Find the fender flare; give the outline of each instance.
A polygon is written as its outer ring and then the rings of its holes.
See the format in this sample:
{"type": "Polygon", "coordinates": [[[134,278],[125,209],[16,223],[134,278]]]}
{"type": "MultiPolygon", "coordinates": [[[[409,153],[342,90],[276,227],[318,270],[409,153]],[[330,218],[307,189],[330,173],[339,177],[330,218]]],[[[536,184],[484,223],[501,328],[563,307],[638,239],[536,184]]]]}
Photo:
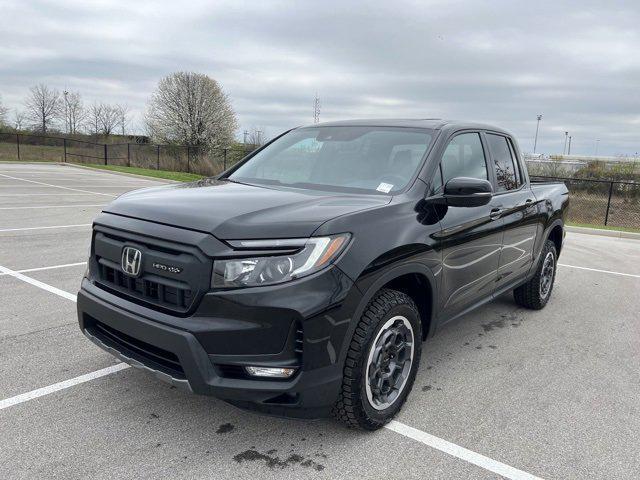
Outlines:
{"type": "Polygon", "coordinates": [[[560,226],[565,233],[566,229],[562,218],[557,217],[550,221],[545,227],[540,237],[540,241],[536,240],[536,244],[534,254],[534,258],[532,258],[532,262],[527,275],[527,279],[529,279],[533,276],[535,272],[540,258],[540,254],[543,248],[544,244],[549,238],[551,232],[556,226],[560,226]]]}
{"type": "Polygon", "coordinates": [[[563,218],[556,218],[556,219],[549,223],[545,229],[545,234],[544,232],[545,240],[549,237],[550,233],[556,226],[560,226],[564,233],[565,229],[564,223],[562,219],[563,218]]]}
{"type": "MultiPolygon", "coordinates": [[[[565,226],[562,218],[557,217],[547,224],[543,232],[542,236],[542,240],[540,244],[540,251],[541,251],[545,243],[549,238],[552,231],[556,226],[560,226],[565,234],[565,226]]],[[[539,256],[539,251],[536,255],[539,256]]],[[[536,262],[538,260],[536,257],[536,262]]]]}
{"type": "MultiPolygon", "coordinates": [[[[419,263],[413,262],[396,266],[391,268],[381,275],[363,292],[357,307],[354,312],[350,323],[345,335],[345,342],[338,361],[339,365],[344,365],[351,340],[360,318],[368,304],[375,294],[385,285],[391,281],[404,275],[411,274],[416,274],[423,275],[428,281],[434,304],[437,297],[436,279],[432,271],[426,265],[419,263]]],[[[436,310],[435,305],[430,309],[429,328],[429,332],[427,332],[427,337],[431,336],[435,332],[436,324],[435,326],[436,310]]],[[[357,282],[353,285],[357,287],[357,282]]]]}

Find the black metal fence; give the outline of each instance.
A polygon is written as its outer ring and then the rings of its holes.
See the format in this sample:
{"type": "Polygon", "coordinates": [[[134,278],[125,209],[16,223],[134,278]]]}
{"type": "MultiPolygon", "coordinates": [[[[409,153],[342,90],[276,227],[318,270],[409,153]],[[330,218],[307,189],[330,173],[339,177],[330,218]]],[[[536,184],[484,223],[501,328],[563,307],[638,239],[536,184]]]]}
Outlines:
{"type": "Polygon", "coordinates": [[[203,175],[215,175],[225,170],[239,161],[253,150],[253,146],[235,146],[224,148],[205,148],[193,146],[144,144],[136,143],[106,144],[59,137],[14,133],[0,133],[0,161],[50,161],[89,164],[116,165],[192,173],[203,175]]]}
{"type": "Polygon", "coordinates": [[[568,221],[575,224],[599,226],[625,227],[632,229],[640,229],[640,183],[617,181],[559,177],[547,177],[533,176],[533,180],[554,181],[564,181],[570,193],[570,203],[568,215],[568,221]]]}

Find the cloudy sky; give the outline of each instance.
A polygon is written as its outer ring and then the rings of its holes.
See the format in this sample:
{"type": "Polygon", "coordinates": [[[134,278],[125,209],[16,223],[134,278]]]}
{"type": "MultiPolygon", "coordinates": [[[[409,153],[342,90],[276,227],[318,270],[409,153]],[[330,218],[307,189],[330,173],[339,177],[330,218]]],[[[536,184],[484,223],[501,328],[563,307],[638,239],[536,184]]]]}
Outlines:
{"type": "Polygon", "coordinates": [[[187,0],[183,1],[105,0],[1,0],[0,5],[0,95],[8,108],[21,108],[29,86],[42,82],[56,88],[81,91],[86,103],[100,101],[129,104],[134,114],[134,124],[141,133],[144,107],[159,78],[173,71],[190,70],[205,73],[219,81],[230,97],[242,130],[260,126],[270,137],[287,128],[313,122],[313,98],[317,91],[322,103],[321,120],[376,117],[438,117],[491,122],[515,132],[524,151],[532,151],[537,114],[542,114],[538,152],[561,153],[566,129],[573,135],[572,153],[593,154],[599,138],[599,154],[630,154],[640,151],[640,1],[581,1],[514,0],[482,2],[468,1],[257,1],[187,0]]]}

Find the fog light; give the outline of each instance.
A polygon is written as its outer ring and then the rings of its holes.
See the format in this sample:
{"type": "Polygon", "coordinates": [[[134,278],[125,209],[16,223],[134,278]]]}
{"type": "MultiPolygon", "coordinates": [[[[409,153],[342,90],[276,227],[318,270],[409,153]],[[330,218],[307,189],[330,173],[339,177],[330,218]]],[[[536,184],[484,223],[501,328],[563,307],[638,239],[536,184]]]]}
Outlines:
{"type": "Polygon", "coordinates": [[[259,377],[282,378],[289,378],[295,373],[296,369],[294,368],[273,368],[269,367],[249,366],[250,367],[245,367],[245,369],[249,375],[259,377]]]}

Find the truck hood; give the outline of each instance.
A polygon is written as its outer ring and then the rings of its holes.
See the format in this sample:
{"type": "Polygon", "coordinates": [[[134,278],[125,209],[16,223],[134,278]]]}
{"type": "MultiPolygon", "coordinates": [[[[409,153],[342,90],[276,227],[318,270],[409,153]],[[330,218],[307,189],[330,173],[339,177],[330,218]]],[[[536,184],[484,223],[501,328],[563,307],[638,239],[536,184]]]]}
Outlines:
{"type": "Polygon", "coordinates": [[[342,215],[385,205],[390,202],[391,197],[374,195],[350,195],[339,193],[248,185],[210,179],[204,179],[195,182],[142,189],[123,194],[104,208],[105,212],[178,227],[210,233],[220,239],[285,238],[308,237],[322,224],[328,220],[342,215]]]}

